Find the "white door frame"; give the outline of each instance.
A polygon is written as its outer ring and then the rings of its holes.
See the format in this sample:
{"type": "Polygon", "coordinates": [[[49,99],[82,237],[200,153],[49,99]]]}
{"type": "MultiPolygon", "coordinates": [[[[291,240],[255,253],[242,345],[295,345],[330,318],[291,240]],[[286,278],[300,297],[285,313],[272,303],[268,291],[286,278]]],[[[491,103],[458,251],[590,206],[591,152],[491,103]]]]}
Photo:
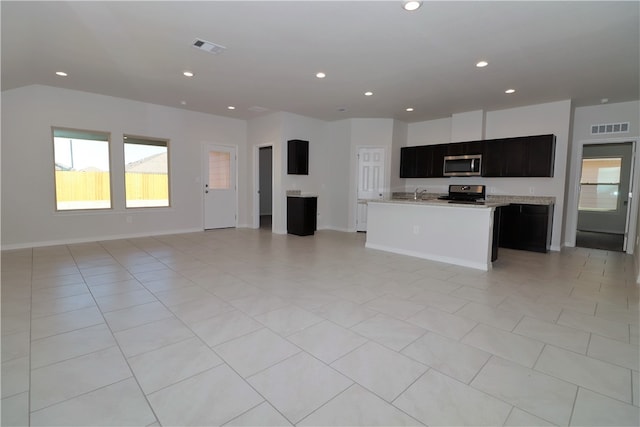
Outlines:
{"type": "Polygon", "coordinates": [[[565,245],[571,247],[575,247],[577,231],[581,170],[584,145],[600,144],[612,144],[628,142],[632,143],[632,150],[633,154],[630,175],[630,203],[628,204],[627,221],[626,229],[628,238],[625,250],[626,254],[633,254],[634,252],[636,230],[638,225],[637,222],[637,215],[631,214],[638,211],[640,199],[638,189],[640,182],[640,175],[637,170],[639,162],[638,137],[629,137],[625,138],[613,138],[598,140],[585,140],[577,141],[572,159],[572,167],[573,173],[571,179],[571,189],[572,195],[571,206],[567,205],[567,217],[565,235],[565,245]]]}
{"type": "Polygon", "coordinates": [[[273,186],[274,182],[274,164],[273,160],[274,156],[274,144],[270,143],[265,143],[254,146],[253,161],[254,168],[253,169],[254,180],[253,199],[253,206],[254,208],[252,228],[257,229],[260,227],[260,196],[259,191],[260,187],[259,164],[259,158],[260,148],[272,147],[272,171],[271,175],[272,185],[272,233],[275,222],[273,218],[273,211],[275,190],[273,186]]]}
{"type": "Polygon", "coordinates": [[[384,157],[384,173],[382,178],[383,188],[383,194],[388,190],[389,186],[388,178],[390,175],[390,159],[388,153],[388,147],[384,146],[368,145],[356,145],[354,154],[355,160],[355,180],[353,181],[354,195],[353,203],[352,222],[352,227],[351,231],[357,231],[358,209],[358,195],[359,173],[359,154],[362,149],[382,149],[384,157]]]}
{"type": "Polygon", "coordinates": [[[238,206],[239,202],[238,193],[238,146],[230,144],[222,144],[211,142],[203,142],[201,149],[201,175],[200,182],[202,194],[201,202],[202,204],[202,229],[206,231],[206,210],[205,195],[206,188],[205,186],[208,180],[207,172],[208,174],[208,152],[211,147],[229,148],[234,150],[235,154],[233,161],[235,164],[235,202],[234,200],[235,208],[235,222],[234,227],[238,228],[238,206]]]}

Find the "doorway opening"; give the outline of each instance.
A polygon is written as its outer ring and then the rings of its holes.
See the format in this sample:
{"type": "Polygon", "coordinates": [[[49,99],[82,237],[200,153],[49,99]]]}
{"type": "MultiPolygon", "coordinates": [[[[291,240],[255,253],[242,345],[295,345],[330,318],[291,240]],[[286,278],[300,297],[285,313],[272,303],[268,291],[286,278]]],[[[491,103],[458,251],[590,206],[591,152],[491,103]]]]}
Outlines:
{"type": "Polygon", "coordinates": [[[583,149],[579,187],[578,216],[576,235],[576,246],[580,247],[626,252],[629,224],[630,200],[633,160],[633,143],[628,141],[623,143],[593,144],[584,144],[583,149]]]}
{"type": "Polygon", "coordinates": [[[273,182],[272,178],[273,162],[273,146],[264,146],[259,148],[258,153],[258,217],[259,215],[258,226],[261,229],[265,229],[272,230],[273,196],[273,182]]]}

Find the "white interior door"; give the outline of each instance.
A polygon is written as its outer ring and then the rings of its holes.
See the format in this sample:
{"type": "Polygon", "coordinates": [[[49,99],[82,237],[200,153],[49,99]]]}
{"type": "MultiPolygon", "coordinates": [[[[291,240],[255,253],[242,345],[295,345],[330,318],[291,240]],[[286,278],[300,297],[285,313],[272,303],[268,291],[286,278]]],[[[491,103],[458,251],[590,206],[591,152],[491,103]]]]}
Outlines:
{"type": "Polygon", "coordinates": [[[237,207],[236,166],[237,161],[236,148],[229,146],[208,145],[205,147],[204,160],[204,229],[210,229],[236,227],[237,207]]]}
{"type": "Polygon", "coordinates": [[[630,141],[626,143],[592,144],[584,145],[583,150],[582,168],[577,230],[589,231],[622,235],[628,233],[628,218],[630,202],[633,156],[633,145],[630,141]]]}
{"type": "Polygon", "coordinates": [[[356,231],[366,231],[367,213],[367,204],[360,201],[365,200],[379,199],[383,198],[384,178],[385,150],[381,148],[360,148],[358,151],[358,173],[357,196],[358,201],[357,208],[356,231]]]}

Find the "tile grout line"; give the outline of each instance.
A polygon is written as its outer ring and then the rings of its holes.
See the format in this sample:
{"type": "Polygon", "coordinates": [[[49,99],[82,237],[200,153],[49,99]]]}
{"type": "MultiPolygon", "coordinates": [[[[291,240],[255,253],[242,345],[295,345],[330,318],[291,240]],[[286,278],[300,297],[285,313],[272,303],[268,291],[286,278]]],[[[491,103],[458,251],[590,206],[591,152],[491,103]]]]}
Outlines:
{"type": "MultiPolygon", "coordinates": [[[[152,392],[149,395],[159,392],[159,391],[175,385],[176,384],[180,383],[192,378],[205,372],[213,370],[222,365],[226,366],[238,375],[239,378],[260,396],[273,407],[269,401],[260,393],[241,375],[231,366],[216,352],[214,348],[210,346],[187,324],[181,319],[176,316],[171,310],[164,302],[159,300],[159,303],[163,305],[179,322],[191,332],[194,336],[186,339],[197,338],[200,341],[202,345],[211,350],[222,362],[222,363],[210,368],[203,371],[182,379],[174,383],[161,388],[152,392]]],[[[150,402],[146,393],[142,389],[139,382],[138,385],[156,419],[160,424],[159,418],[150,402]]],[[[137,378],[133,370],[130,365],[129,367],[133,374],[134,378],[136,378],[136,382],[138,382],[137,378]]],[[[226,423],[231,422],[234,418],[231,419],[224,422],[226,423]]],[[[148,290],[143,282],[141,282],[143,287],[148,290]]],[[[253,331],[242,336],[245,336],[257,331],[253,331]]],[[[124,357],[128,365],[129,363],[128,358],[124,357]]],[[[280,414],[286,419],[287,419],[284,414],[280,414]]],[[[194,284],[199,287],[202,288],[200,285],[194,284]]],[[[224,344],[222,343],[218,343],[217,345],[224,344]]],[[[263,329],[267,327],[263,325],[263,329]]],[[[186,341],[185,339],[179,342],[186,341]]],[[[247,413],[250,409],[244,412],[247,413]]],[[[160,348],[168,347],[164,346],[160,348]]],[[[149,351],[155,351],[156,349],[149,351]]],[[[239,336],[235,338],[240,338],[239,336]]],[[[289,357],[296,356],[293,355],[289,357]]],[[[256,408],[259,404],[255,406],[256,408]]],[[[228,340],[228,342],[232,340],[228,340]]],[[[296,355],[300,353],[298,352],[296,355]]]]}
{"type": "Polygon", "coordinates": [[[31,252],[31,259],[30,282],[30,292],[29,315],[29,347],[28,380],[28,398],[27,417],[28,425],[31,426],[31,415],[32,401],[31,394],[32,389],[31,384],[32,384],[31,371],[32,371],[31,366],[32,334],[32,314],[33,292],[33,279],[34,257],[34,251],[32,247],[31,252]]]}
{"type": "MultiPolygon", "coordinates": [[[[104,314],[97,304],[96,300],[96,305],[105,324],[111,333],[113,339],[121,355],[138,387],[138,389],[144,398],[152,415],[155,417],[156,421],[160,424],[159,418],[143,390],[126,356],[114,334],[114,333],[104,316],[104,314]]],[[[106,249],[102,243],[98,243],[102,248],[112,256],[106,249]]],[[[119,262],[117,263],[122,266],[119,262]]],[[[94,299],[95,302],[95,296],[94,299]]]]}
{"type": "MultiPolygon", "coordinates": [[[[629,324],[627,324],[628,333],[630,334],[631,332],[630,330],[631,328],[629,324]]],[[[538,356],[538,357],[534,363],[534,365],[538,363],[537,362],[539,359],[541,355],[540,353],[538,356]]],[[[630,298],[627,296],[626,301],[628,306],[630,298]]],[[[556,321],[551,323],[557,324],[557,320],[559,319],[556,319],[556,321]]],[[[591,339],[592,335],[590,332],[589,338],[591,339]]],[[[518,323],[519,324],[522,320],[522,318],[521,318],[518,323]]],[[[398,353],[397,351],[393,350],[394,352],[398,353]]],[[[286,339],[288,338],[284,337],[282,338],[286,339]]],[[[349,328],[345,328],[348,330],[349,330],[349,328]]],[[[542,351],[544,351],[544,346],[543,349],[542,351]]],[[[562,313],[562,312],[563,311],[559,312],[562,313]]],[[[171,311],[170,308],[169,310],[171,311]]],[[[329,319],[324,319],[327,320],[329,319]]],[[[331,322],[330,319],[329,321],[331,322]]],[[[416,280],[418,280],[417,278],[416,280]]],[[[332,323],[334,323],[333,321],[332,323]]],[[[353,332],[352,330],[351,332],[353,332]]],[[[483,369],[482,367],[481,369],[483,369]]],[[[572,291],[573,293],[573,290],[572,291]]],[[[595,312],[595,309],[594,310],[595,312]]],[[[197,337],[197,334],[196,335],[197,337]]],[[[215,353],[215,350],[214,351],[215,353]]],[[[477,373],[476,374],[477,376],[477,373]]],[[[473,382],[473,379],[472,380],[473,382]]],[[[575,402],[574,403],[575,405],[575,402]]],[[[513,411],[513,408],[512,409],[513,411]]]]}

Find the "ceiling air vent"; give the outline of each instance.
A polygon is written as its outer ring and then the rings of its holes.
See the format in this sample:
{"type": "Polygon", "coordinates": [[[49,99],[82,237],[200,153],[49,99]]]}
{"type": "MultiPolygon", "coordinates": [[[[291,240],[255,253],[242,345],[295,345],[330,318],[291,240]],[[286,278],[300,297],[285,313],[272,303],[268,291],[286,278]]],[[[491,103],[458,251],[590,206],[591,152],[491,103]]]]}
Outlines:
{"type": "Polygon", "coordinates": [[[199,49],[203,50],[215,55],[222,53],[226,48],[226,47],[210,42],[201,39],[197,39],[193,42],[192,46],[199,49]]]}
{"type": "Polygon", "coordinates": [[[257,106],[253,106],[248,108],[248,110],[252,112],[261,113],[269,111],[269,109],[263,107],[257,106]]]}
{"type": "Polygon", "coordinates": [[[600,134],[606,134],[625,133],[629,132],[629,122],[625,122],[623,123],[615,123],[603,124],[591,125],[591,135],[600,134]]]}

